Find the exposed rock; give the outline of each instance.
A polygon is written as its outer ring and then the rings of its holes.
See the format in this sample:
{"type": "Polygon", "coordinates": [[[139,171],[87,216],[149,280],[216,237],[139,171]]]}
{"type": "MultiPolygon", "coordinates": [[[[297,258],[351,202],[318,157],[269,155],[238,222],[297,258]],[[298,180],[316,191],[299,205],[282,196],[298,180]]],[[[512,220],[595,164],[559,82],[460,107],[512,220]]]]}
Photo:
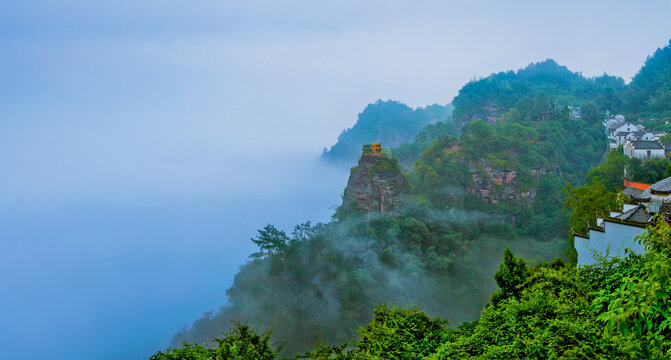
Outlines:
{"type": "MultiPolygon", "coordinates": [[[[500,201],[515,200],[521,200],[532,204],[537,196],[533,187],[528,191],[522,191],[518,183],[518,174],[516,170],[506,169],[499,167],[491,166],[489,162],[485,160],[481,160],[476,164],[469,165],[474,186],[468,189],[469,192],[478,195],[486,201],[490,203],[496,203],[500,201]]],[[[531,170],[531,174],[537,182],[540,176],[551,170],[539,168],[531,170]]]]}
{"type": "Polygon", "coordinates": [[[368,153],[361,156],[357,167],[353,168],[349,178],[347,186],[344,193],[343,202],[343,206],[348,208],[352,207],[359,211],[368,212],[387,212],[397,206],[402,195],[409,192],[409,186],[405,177],[398,167],[397,162],[383,154],[368,153]]]}
{"type": "Polygon", "coordinates": [[[479,119],[483,119],[491,123],[496,123],[501,117],[509,108],[499,105],[495,98],[491,98],[482,106],[471,109],[471,111],[454,120],[458,127],[462,127],[466,124],[479,119]]]}

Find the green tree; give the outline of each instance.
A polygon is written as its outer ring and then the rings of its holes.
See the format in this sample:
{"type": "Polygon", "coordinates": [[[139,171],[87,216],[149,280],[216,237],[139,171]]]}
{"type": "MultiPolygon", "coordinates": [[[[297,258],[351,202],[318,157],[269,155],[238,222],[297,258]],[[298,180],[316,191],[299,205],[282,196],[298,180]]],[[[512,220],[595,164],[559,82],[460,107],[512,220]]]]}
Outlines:
{"type": "Polygon", "coordinates": [[[628,359],[625,353],[615,350],[612,342],[602,337],[603,330],[595,320],[595,315],[588,290],[576,275],[576,268],[561,261],[554,261],[550,263],[542,263],[530,270],[525,281],[516,287],[517,296],[501,300],[496,306],[488,306],[484,308],[479,319],[470,330],[453,340],[444,342],[428,360],[503,359],[628,359]]]}
{"type": "Polygon", "coordinates": [[[637,240],[646,247],[646,254],[642,256],[631,255],[623,262],[626,266],[620,267],[619,271],[611,273],[604,280],[612,286],[599,288],[595,302],[603,310],[597,319],[605,326],[606,335],[622,352],[630,354],[635,358],[646,359],[668,359],[671,355],[671,283],[669,279],[671,275],[671,227],[661,216],[656,216],[652,225],[637,240]]]}
{"type": "Polygon", "coordinates": [[[214,338],[218,345],[215,351],[217,355],[216,359],[245,360],[272,360],[276,358],[278,353],[282,348],[273,349],[270,345],[270,331],[260,335],[246,324],[237,323],[231,331],[222,338],[214,338]]]}
{"type": "Polygon", "coordinates": [[[574,229],[581,232],[587,232],[589,224],[596,225],[596,221],[597,215],[602,215],[609,214],[611,208],[614,209],[620,207],[615,193],[610,192],[598,178],[593,178],[590,183],[580,187],[575,187],[570,183],[564,188],[567,195],[565,203],[565,208],[572,210],[569,220],[570,226],[574,229]]]}
{"type": "Polygon", "coordinates": [[[169,349],[164,353],[160,351],[151,356],[150,360],[212,360],[216,359],[216,353],[214,349],[208,349],[201,345],[184,343],[183,344],[182,348],[174,349],[169,349]]]}
{"type": "Polygon", "coordinates": [[[634,158],[629,159],[626,167],[627,171],[627,177],[631,180],[644,183],[652,184],[666,177],[666,170],[671,165],[671,161],[665,158],[653,159],[643,162],[641,160],[634,158]]]}
{"type": "Polygon", "coordinates": [[[629,163],[629,158],[625,155],[621,144],[617,149],[609,152],[605,161],[588,172],[586,176],[586,182],[589,183],[595,180],[603,183],[609,191],[616,191],[623,187],[624,174],[624,170],[629,163]]]}
{"type": "Polygon", "coordinates": [[[601,117],[596,104],[591,101],[586,101],[581,106],[581,114],[582,118],[585,122],[591,126],[601,126],[601,117]]]}
{"type": "Polygon", "coordinates": [[[596,102],[600,108],[608,110],[612,113],[617,113],[621,110],[622,101],[621,94],[611,87],[607,87],[597,99],[596,102]]]}
{"type": "Polygon", "coordinates": [[[245,323],[236,323],[232,329],[221,338],[214,338],[218,347],[209,349],[202,345],[183,343],[182,348],[174,349],[169,349],[164,353],[160,351],[153,355],[150,360],[275,360],[282,347],[273,349],[270,344],[270,333],[259,334],[245,323]]]}
{"type": "Polygon", "coordinates": [[[439,319],[431,319],[425,313],[414,308],[402,308],[394,307],[390,308],[385,305],[381,305],[374,310],[374,317],[372,321],[359,331],[361,339],[356,346],[356,359],[384,360],[391,359],[405,360],[419,359],[434,352],[437,347],[448,339],[446,327],[447,322],[439,319]]]}
{"type": "Polygon", "coordinates": [[[355,352],[348,348],[350,344],[346,343],[338,346],[329,346],[324,344],[318,347],[313,351],[309,351],[303,354],[295,356],[294,359],[327,360],[355,360],[355,352]]]}
{"type": "Polygon", "coordinates": [[[520,291],[519,287],[526,279],[529,272],[527,268],[525,260],[522,258],[515,257],[510,248],[506,247],[504,254],[504,259],[494,277],[500,289],[500,290],[493,293],[491,300],[494,305],[498,304],[502,300],[512,297],[517,297],[520,291]]]}
{"type": "MultiPolygon", "coordinates": [[[[286,252],[288,244],[290,240],[284,231],[278,230],[273,224],[267,224],[262,230],[258,230],[258,237],[250,239],[259,247],[259,251],[250,255],[251,258],[261,258],[273,255],[282,255],[286,252]]],[[[300,232],[300,228],[296,229],[300,232]]]]}

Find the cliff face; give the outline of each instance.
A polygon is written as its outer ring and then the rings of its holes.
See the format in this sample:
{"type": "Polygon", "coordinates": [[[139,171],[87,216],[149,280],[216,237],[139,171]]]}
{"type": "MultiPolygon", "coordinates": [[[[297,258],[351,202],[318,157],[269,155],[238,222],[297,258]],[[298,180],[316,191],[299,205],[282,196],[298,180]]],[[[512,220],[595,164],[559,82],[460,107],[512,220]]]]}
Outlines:
{"type": "Polygon", "coordinates": [[[343,206],[349,208],[353,208],[361,212],[385,212],[389,211],[398,205],[403,194],[409,193],[409,186],[407,180],[400,170],[395,159],[391,159],[385,154],[375,154],[371,153],[362,155],[359,160],[357,167],[353,168],[349,178],[347,186],[344,193],[343,206]]]}
{"type": "Polygon", "coordinates": [[[467,123],[480,119],[484,119],[493,124],[497,122],[508,109],[507,107],[503,106],[494,98],[490,98],[480,107],[473,107],[469,112],[462,114],[457,118],[455,118],[455,124],[460,128],[464,126],[467,123]]]}
{"type": "MultiPolygon", "coordinates": [[[[522,190],[519,181],[519,175],[517,171],[490,165],[488,161],[482,160],[476,164],[472,164],[469,166],[473,182],[473,186],[468,188],[469,192],[477,195],[489,203],[496,203],[500,201],[515,200],[525,201],[530,204],[534,202],[536,197],[535,186],[530,186],[528,190],[522,190]]],[[[540,176],[553,170],[538,168],[540,169],[532,169],[527,176],[527,181],[531,181],[534,185],[538,183],[540,176]]]]}

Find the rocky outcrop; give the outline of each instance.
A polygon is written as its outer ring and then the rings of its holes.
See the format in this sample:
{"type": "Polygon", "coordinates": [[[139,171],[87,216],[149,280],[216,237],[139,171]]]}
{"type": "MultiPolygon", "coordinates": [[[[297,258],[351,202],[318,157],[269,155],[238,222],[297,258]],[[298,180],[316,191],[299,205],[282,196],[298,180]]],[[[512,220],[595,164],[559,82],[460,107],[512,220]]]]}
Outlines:
{"type": "Polygon", "coordinates": [[[455,125],[460,128],[469,123],[479,119],[485,120],[491,123],[496,123],[508,109],[506,106],[499,104],[495,98],[490,98],[480,106],[471,106],[468,110],[458,114],[458,115],[454,120],[455,125]]]}
{"type": "MultiPolygon", "coordinates": [[[[528,191],[521,190],[518,180],[518,174],[516,170],[506,169],[500,167],[492,166],[486,160],[482,160],[476,164],[469,165],[473,182],[473,186],[468,189],[469,192],[480,196],[481,198],[490,203],[496,203],[500,201],[515,200],[521,200],[529,203],[533,203],[536,197],[535,186],[531,187],[528,191]]],[[[548,172],[549,170],[540,168],[531,170],[531,175],[537,184],[540,176],[548,172]]]]}
{"type": "Polygon", "coordinates": [[[403,195],[409,193],[409,186],[405,177],[399,168],[396,159],[389,158],[386,154],[379,154],[369,153],[361,156],[358,163],[358,166],[352,169],[344,194],[343,201],[343,207],[355,209],[362,212],[388,212],[398,205],[403,195]]]}

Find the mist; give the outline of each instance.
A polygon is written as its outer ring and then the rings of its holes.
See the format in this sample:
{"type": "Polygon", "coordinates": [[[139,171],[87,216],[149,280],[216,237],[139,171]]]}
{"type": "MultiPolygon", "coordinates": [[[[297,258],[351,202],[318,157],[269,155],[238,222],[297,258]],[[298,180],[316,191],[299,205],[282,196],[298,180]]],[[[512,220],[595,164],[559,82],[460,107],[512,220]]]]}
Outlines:
{"type": "MultiPolygon", "coordinates": [[[[313,180],[316,164],[306,161],[296,167],[263,165],[266,170],[283,179],[282,183],[243,192],[205,198],[176,199],[167,197],[135,196],[114,201],[92,200],[28,205],[5,203],[0,211],[0,253],[2,296],[0,306],[3,310],[2,342],[8,351],[20,358],[25,349],[32,349],[28,358],[58,354],[57,358],[67,358],[73,350],[83,358],[110,359],[146,358],[158,348],[168,344],[174,334],[207,311],[227,302],[225,293],[239,267],[253,250],[249,237],[270,220],[282,228],[288,228],[297,220],[329,221],[331,206],[337,203],[344,176],[333,174],[320,183],[313,180]]],[[[329,169],[321,169],[318,173],[329,174],[329,169]]]]}
{"type": "Polygon", "coordinates": [[[178,333],[171,344],[178,348],[183,342],[216,344],[213,339],[232,327],[233,322],[247,322],[261,331],[271,331],[273,344],[283,344],[284,355],[291,355],[312,349],[316,343],[339,344],[355,340],[358,336],[356,330],[371,319],[375,307],[383,303],[392,306],[417,307],[431,316],[439,316],[455,327],[466,321],[475,321],[496,287],[493,275],[498,268],[505,248],[510,247],[515,253],[529,259],[531,265],[551,260],[565,249],[565,240],[556,238],[548,241],[515,236],[510,228],[502,232],[502,220],[474,210],[430,210],[425,223],[408,215],[418,205],[412,200],[386,214],[367,214],[313,228],[308,236],[294,240],[286,249],[263,258],[249,261],[239,271],[232,286],[227,292],[230,302],[206,314],[178,333]],[[438,246],[448,246],[451,256],[445,256],[446,249],[437,250],[429,245],[436,234],[448,237],[438,246]],[[414,235],[408,235],[408,229],[416,225],[414,235]],[[368,235],[362,235],[358,229],[369,229],[368,235]],[[467,229],[478,229],[470,234],[462,234],[467,229]],[[428,265],[428,258],[439,260],[428,265]],[[429,234],[428,226],[435,231],[429,234]]]}
{"type": "Polygon", "coordinates": [[[346,183],[348,170],[324,167],[316,161],[323,148],[332,145],[342,130],[353,125],[357,114],[376,99],[395,99],[414,107],[449,102],[467,80],[552,57],[561,64],[586,75],[613,74],[629,80],[649,53],[669,40],[671,3],[657,0],[642,4],[613,1],[545,3],[525,1],[512,6],[491,2],[341,2],[324,5],[309,1],[267,2],[81,1],[0,2],[0,265],[0,343],[7,357],[15,359],[49,358],[142,359],[170,344],[173,335],[196,319],[228,302],[225,292],[253,249],[250,237],[268,222],[286,230],[303,221],[328,221],[346,183]]]}

